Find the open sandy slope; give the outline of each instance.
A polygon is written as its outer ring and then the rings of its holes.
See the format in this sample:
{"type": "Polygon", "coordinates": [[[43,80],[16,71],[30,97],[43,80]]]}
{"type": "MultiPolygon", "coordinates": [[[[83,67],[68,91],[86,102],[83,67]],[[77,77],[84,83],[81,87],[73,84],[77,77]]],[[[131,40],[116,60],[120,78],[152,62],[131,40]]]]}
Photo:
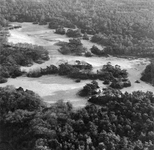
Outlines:
{"type": "MultiPolygon", "coordinates": [[[[100,69],[102,66],[108,62],[111,62],[112,65],[120,65],[122,69],[127,69],[129,74],[129,78],[132,84],[132,86],[128,88],[124,88],[122,91],[126,91],[130,92],[138,90],[147,91],[154,91],[154,87],[141,81],[140,85],[134,82],[140,79],[141,74],[144,69],[149,62],[149,59],[128,59],[113,57],[96,57],[86,58],[82,56],[71,56],[61,55],[57,50],[59,47],[54,44],[58,41],[67,41],[70,39],[66,37],[67,36],[54,34],[53,30],[48,29],[47,26],[32,25],[31,23],[22,23],[22,29],[12,30],[10,32],[11,35],[8,40],[13,43],[19,43],[17,42],[26,43],[24,42],[41,45],[48,49],[50,56],[50,60],[42,64],[35,64],[30,67],[22,67],[22,69],[27,71],[38,68],[42,67],[43,68],[48,65],[53,64],[57,65],[63,62],[72,62],[76,60],[85,61],[93,65],[94,70],[100,69]]],[[[71,79],[66,78],[58,76],[54,76],[50,75],[51,76],[45,76],[38,78],[34,79],[34,78],[21,77],[14,79],[9,79],[7,83],[0,85],[0,86],[13,85],[16,87],[21,87],[32,90],[37,93],[44,98],[44,100],[50,103],[54,102],[59,99],[62,99],[70,101],[76,106],[84,106],[86,103],[86,99],[77,96],[76,94],[86,83],[91,82],[87,80],[80,83],[76,83],[71,79]]],[[[83,45],[89,49],[90,49],[94,43],[87,41],[82,40],[83,45]]],[[[103,87],[105,86],[99,80],[99,83],[103,87]]],[[[100,48],[103,48],[99,45],[95,44],[97,46],[100,48]]]]}

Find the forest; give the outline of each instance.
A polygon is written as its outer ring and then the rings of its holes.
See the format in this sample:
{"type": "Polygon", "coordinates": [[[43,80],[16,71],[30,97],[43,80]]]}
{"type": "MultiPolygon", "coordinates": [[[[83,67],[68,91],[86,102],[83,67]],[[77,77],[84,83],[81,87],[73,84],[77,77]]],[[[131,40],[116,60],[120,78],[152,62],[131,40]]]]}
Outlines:
{"type": "Polygon", "coordinates": [[[55,29],[59,27],[63,27],[72,28],[76,27],[80,29],[82,33],[92,34],[93,36],[91,40],[104,46],[106,46],[105,53],[109,54],[118,55],[135,55],[145,57],[145,56],[152,57],[154,54],[153,52],[154,48],[154,21],[153,17],[154,13],[154,2],[151,0],[142,1],[138,1],[114,0],[92,0],[88,1],[82,0],[44,0],[46,1],[41,0],[37,1],[38,0],[2,0],[0,3],[0,11],[2,15],[5,19],[10,21],[27,22],[31,22],[40,24],[45,24],[49,23],[49,28],[55,29]]]}
{"type": "Polygon", "coordinates": [[[89,150],[153,150],[154,148],[154,96],[152,92],[133,92],[132,94],[126,93],[122,94],[119,90],[109,89],[104,92],[104,96],[92,97],[89,101],[93,103],[88,105],[81,109],[74,110],[70,102],[64,103],[63,101],[59,101],[49,107],[44,104],[39,96],[33,92],[22,88],[15,89],[14,87],[10,86],[4,88],[0,88],[0,120],[1,134],[1,139],[9,144],[9,146],[17,150],[89,150]],[[93,104],[100,104],[100,108],[96,105],[93,104]]]}

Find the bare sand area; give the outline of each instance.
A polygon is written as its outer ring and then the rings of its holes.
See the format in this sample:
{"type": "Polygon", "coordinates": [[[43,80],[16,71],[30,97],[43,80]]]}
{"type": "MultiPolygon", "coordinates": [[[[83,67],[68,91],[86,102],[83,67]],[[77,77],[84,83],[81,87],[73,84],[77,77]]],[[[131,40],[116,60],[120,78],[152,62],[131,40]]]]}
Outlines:
{"type": "MultiPolygon", "coordinates": [[[[45,26],[34,25],[30,23],[14,23],[22,25],[22,28],[9,31],[11,35],[8,39],[9,42],[16,43],[28,43],[40,45],[44,46],[49,52],[50,60],[42,64],[35,64],[30,67],[22,67],[20,68],[26,71],[36,69],[41,67],[43,68],[49,65],[53,64],[57,65],[63,62],[73,62],[76,60],[84,61],[89,63],[94,66],[94,70],[100,69],[102,66],[108,62],[111,62],[112,65],[120,65],[122,69],[127,69],[132,86],[131,87],[122,89],[123,92],[127,91],[131,92],[139,90],[144,91],[154,91],[154,87],[149,84],[140,81],[140,84],[134,82],[140,79],[141,75],[147,64],[149,64],[149,60],[144,58],[132,59],[128,59],[113,57],[112,56],[108,57],[91,57],[89,58],[81,56],[77,56],[63,55],[58,52],[59,47],[55,45],[56,42],[61,41],[67,41],[70,39],[64,35],[54,34],[54,30],[49,29],[45,26]]],[[[88,80],[83,81],[80,83],[75,83],[74,80],[63,77],[50,75],[51,76],[45,76],[38,78],[33,78],[21,77],[14,79],[9,79],[7,83],[3,84],[0,84],[0,86],[13,85],[16,87],[23,87],[24,89],[28,89],[32,90],[40,95],[47,103],[52,103],[60,99],[64,99],[66,101],[71,101],[75,107],[80,107],[86,104],[87,100],[76,95],[76,94],[85,84],[91,82],[88,80]]],[[[104,48],[99,45],[93,43],[89,41],[82,40],[83,45],[89,49],[94,45],[98,46],[100,48],[104,48]]],[[[99,82],[101,87],[105,87],[100,80],[99,82]]]]}

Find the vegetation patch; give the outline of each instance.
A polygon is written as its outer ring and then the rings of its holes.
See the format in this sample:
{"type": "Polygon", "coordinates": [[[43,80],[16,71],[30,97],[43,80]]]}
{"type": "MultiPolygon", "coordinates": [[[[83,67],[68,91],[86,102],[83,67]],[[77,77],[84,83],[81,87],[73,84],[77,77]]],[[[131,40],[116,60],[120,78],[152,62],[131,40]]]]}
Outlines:
{"type": "Polygon", "coordinates": [[[19,76],[23,74],[22,73],[20,69],[20,66],[29,66],[33,64],[34,62],[37,63],[44,63],[42,62],[49,60],[48,51],[43,48],[44,47],[34,45],[26,44],[19,44],[13,45],[7,44],[3,44],[0,50],[0,75],[1,83],[2,83],[6,82],[7,78],[11,77],[14,78],[19,76]]]}
{"type": "Polygon", "coordinates": [[[82,44],[80,39],[78,38],[72,38],[74,39],[70,39],[69,42],[70,43],[59,43],[61,44],[61,48],[59,49],[59,53],[60,52],[65,55],[70,54],[77,55],[81,56],[80,55],[84,54],[87,50],[84,46],[83,48],[83,44],[82,44]]]}
{"type": "Polygon", "coordinates": [[[65,33],[65,29],[63,27],[59,27],[58,29],[57,27],[55,33],[58,34],[64,35],[65,33]]]}
{"type": "Polygon", "coordinates": [[[73,29],[68,29],[66,33],[66,34],[68,37],[77,38],[82,37],[81,31],[79,29],[71,30],[73,29]]]}
{"type": "Polygon", "coordinates": [[[152,62],[148,65],[146,67],[142,74],[141,79],[143,81],[151,84],[154,85],[154,70],[153,61],[150,61],[152,62]]]}

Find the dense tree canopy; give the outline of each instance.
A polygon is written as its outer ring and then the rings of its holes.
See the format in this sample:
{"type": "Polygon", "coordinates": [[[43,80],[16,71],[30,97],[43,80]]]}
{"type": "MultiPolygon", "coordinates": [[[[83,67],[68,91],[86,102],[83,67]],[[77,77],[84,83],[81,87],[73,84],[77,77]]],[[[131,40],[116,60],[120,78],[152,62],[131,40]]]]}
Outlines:
{"type": "MultiPolygon", "coordinates": [[[[72,105],[68,102],[59,101],[48,108],[42,104],[39,97],[31,91],[27,90],[25,91],[21,88],[15,89],[11,87],[4,88],[0,88],[0,105],[2,109],[0,111],[1,117],[0,124],[3,129],[2,141],[5,137],[5,141],[9,142],[17,150],[25,149],[26,150],[30,149],[41,150],[39,149],[48,150],[122,150],[145,150],[143,149],[153,150],[154,146],[153,140],[154,138],[154,95],[150,92],[133,92],[132,94],[126,93],[123,94],[119,91],[111,89],[104,92],[104,96],[93,97],[88,101],[101,105],[98,107],[95,105],[88,105],[75,111],[72,109],[72,105]]],[[[97,85],[94,81],[92,86],[96,85],[97,89],[97,85]]]]}
{"type": "Polygon", "coordinates": [[[18,44],[14,45],[6,44],[2,44],[2,46],[0,49],[0,82],[2,83],[8,81],[4,78],[15,77],[20,76],[22,73],[20,69],[20,66],[28,66],[33,64],[33,62],[38,63],[42,63],[47,60],[49,59],[48,52],[48,51],[43,48],[44,47],[34,45],[26,44],[18,44]]]}
{"type": "MultiPolygon", "coordinates": [[[[38,0],[2,0],[0,3],[1,8],[0,10],[3,17],[8,20],[13,21],[23,21],[40,22],[40,24],[46,24],[43,22],[49,22],[49,28],[55,29],[62,26],[70,28],[78,27],[81,31],[83,33],[93,34],[95,36],[91,39],[96,42],[107,46],[106,53],[128,55],[153,56],[153,51],[154,47],[153,43],[154,37],[154,25],[153,20],[154,8],[154,2],[150,0],[136,1],[132,1],[121,0],[123,1],[115,0],[92,0],[88,1],[82,0],[38,0]]],[[[4,18],[3,23],[5,24],[4,18]]]]}
{"type": "Polygon", "coordinates": [[[61,48],[59,50],[61,53],[66,55],[67,54],[81,55],[87,51],[87,50],[83,45],[81,42],[82,41],[78,38],[72,38],[74,39],[70,39],[69,42],[70,43],[65,43],[65,42],[61,44],[61,48]]]}

